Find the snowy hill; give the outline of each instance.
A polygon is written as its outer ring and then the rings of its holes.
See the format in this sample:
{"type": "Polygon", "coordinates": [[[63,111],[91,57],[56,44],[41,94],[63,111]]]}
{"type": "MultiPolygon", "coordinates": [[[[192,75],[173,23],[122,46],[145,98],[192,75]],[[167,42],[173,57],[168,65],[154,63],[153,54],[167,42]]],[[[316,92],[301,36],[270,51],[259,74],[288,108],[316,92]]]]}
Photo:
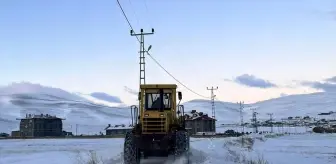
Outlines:
{"type": "Polygon", "coordinates": [[[66,119],[63,126],[65,130],[75,131],[76,125],[79,134],[97,133],[105,128],[107,124],[119,123],[129,124],[130,120],[130,111],[128,107],[114,107],[121,105],[115,104],[111,107],[109,103],[102,100],[98,102],[93,101],[89,98],[68,92],[60,89],[42,86],[37,84],[25,83],[14,83],[10,85],[0,88],[0,132],[9,132],[18,128],[19,122],[15,119],[24,117],[26,113],[37,114],[46,114],[55,115],[66,119]]]}
{"type": "MultiPolygon", "coordinates": [[[[121,100],[116,97],[104,93],[92,94],[72,93],[56,88],[46,87],[41,85],[28,83],[14,83],[8,86],[0,87],[0,132],[9,132],[12,130],[18,129],[19,123],[16,118],[24,117],[26,113],[37,114],[50,114],[67,119],[64,122],[64,129],[70,131],[75,132],[76,127],[79,134],[97,133],[105,128],[107,124],[118,124],[122,123],[127,124],[131,123],[130,114],[130,109],[127,105],[123,104],[121,100]]],[[[286,96],[274,99],[264,101],[252,104],[246,104],[244,110],[244,120],[249,121],[252,111],[248,109],[256,106],[259,119],[268,119],[267,113],[273,113],[273,117],[276,119],[292,116],[302,116],[309,115],[315,117],[322,112],[336,111],[336,93],[322,93],[286,96]]],[[[240,117],[239,106],[235,103],[216,101],[216,117],[218,124],[227,123],[240,123],[240,117]]],[[[183,103],[187,112],[193,110],[201,111],[211,116],[211,104],[209,100],[193,100],[183,103]]]]}
{"type": "MultiPolygon", "coordinates": [[[[336,93],[326,92],[321,92],[317,93],[285,96],[273,99],[263,101],[251,104],[245,104],[244,107],[243,114],[245,122],[249,121],[252,117],[252,112],[251,108],[257,108],[258,115],[258,119],[263,120],[269,119],[268,113],[273,113],[273,119],[278,120],[292,116],[292,117],[299,116],[303,117],[308,115],[312,117],[332,119],[336,118],[336,115],[326,116],[318,116],[319,113],[334,111],[336,112],[336,93]]],[[[216,113],[216,117],[219,123],[239,123],[240,121],[239,105],[238,104],[219,101],[215,101],[216,113]]],[[[195,100],[185,103],[185,108],[187,112],[193,109],[199,110],[208,113],[211,117],[211,105],[210,101],[204,100],[195,100]]]]}
{"type": "MultiPolygon", "coordinates": [[[[216,109],[215,114],[216,114],[216,118],[218,121],[217,123],[221,124],[224,123],[230,123],[238,121],[237,119],[239,119],[240,115],[240,113],[238,109],[238,105],[234,103],[218,101],[215,101],[215,105],[216,109]]],[[[185,112],[191,112],[191,110],[195,110],[206,113],[211,117],[212,115],[211,104],[209,100],[201,100],[197,99],[199,100],[194,100],[183,103],[183,104],[185,108],[185,112]]]]}
{"type": "Polygon", "coordinates": [[[93,92],[95,93],[91,93],[90,96],[91,96],[98,99],[114,103],[122,103],[122,101],[120,100],[121,99],[115,96],[112,96],[102,92],[93,92]]]}
{"type": "Polygon", "coordinates": [[[78,96],[79,96],[94,103],[108,106],[113,107],[126,107],[127,105],[122,102],[118,97],[111,96],[105,93],[101,93],[95,92],[96,93],[86,94],[80,93],[76,92],[78,93],[73,93],[76,94],[78,96]]]}
{"type": "Polygon", "coordinates": [[[295,116],[303,116],[308,115],[316,117],[320,113],[332,111],[336,111],[336,93],[330,92],[321,92],[317,93],[307,94],[295,95],[291,95],[274,99],[264,101],[253,104],[250,104],[258,108],[257,110],[260,114],[261,117],[267,117],[266,114],[269,113],[274,113],[274,117],[279,119],[284,117],[295,116]]]}
{"type": "Polygon", "coordinates": [[[0,95],[4,96],[5,95],[22,94],[26,93],[31,94],[37,93],[49,95],[59,99],[76,100],[84,100],[80,97],[75,95],[61,89],[43,86],[39,84],[34,84],[27,82],[23,82],[19,83],[13,83],[7,86],[0,86],[0,95]]]}

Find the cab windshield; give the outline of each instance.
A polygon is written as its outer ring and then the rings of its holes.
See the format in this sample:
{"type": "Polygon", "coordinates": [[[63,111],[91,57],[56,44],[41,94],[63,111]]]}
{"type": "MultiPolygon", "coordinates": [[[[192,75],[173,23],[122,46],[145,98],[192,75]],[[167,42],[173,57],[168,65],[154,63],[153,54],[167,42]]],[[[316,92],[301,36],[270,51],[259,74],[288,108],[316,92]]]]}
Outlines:
{"type": "Polygon", "coordinates": [[[171,97],[171,93],[164,93],[160,92],[162,93],[146,93],[146,103],[145,103],[147,111],[148,110],[156,110],[160,109],[169,110],[171,107],[171,102],[172,98],[171,97]]]}

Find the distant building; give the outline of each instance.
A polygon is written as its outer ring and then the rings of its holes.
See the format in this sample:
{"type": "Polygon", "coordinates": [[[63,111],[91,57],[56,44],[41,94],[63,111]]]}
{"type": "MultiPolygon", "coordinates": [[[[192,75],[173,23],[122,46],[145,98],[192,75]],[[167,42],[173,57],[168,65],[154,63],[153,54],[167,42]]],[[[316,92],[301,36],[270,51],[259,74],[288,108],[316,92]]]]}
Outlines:
{"type": "Polygon", "coordinates": [[[111,126],[111,124],[107,124],[109,125],[105,128],[106,134],[107,135],[123,135],[132,130],[134,128],[131,125],[127,127],[128,126],[123,125],[125,124],[111,126]]]}
{"type": "Polygon", "coordinates": [[[5,133],[0,133],[0,138],[3,137],[9,137],[9,134],[5,133]]]}
{"type": "Polygon", "coordinates": [[[63,127],[62,120],[65,120],[55,116],[47,115],[49,114],[43,115],[44,114],[38,115],[27,114],[25,118],[18,119],[16,120],[20,120],[20,130],[18,131],[12,131],[12,136],[15,137],[48,137],[63,136],[63,130],[62,132],[63,127]]]}
{"type": "Polygon", "coordinates": [[[209,134],[209,132],[215,133],[216,131],[216,120],[210,117],[202,112],[197,112],[196,110],[192,110],[190,113],[186,113],[185,116],[185,122],[186,128],[191,129],[188,131],[192,134],[195,134],[200,133],[209,134]]]}

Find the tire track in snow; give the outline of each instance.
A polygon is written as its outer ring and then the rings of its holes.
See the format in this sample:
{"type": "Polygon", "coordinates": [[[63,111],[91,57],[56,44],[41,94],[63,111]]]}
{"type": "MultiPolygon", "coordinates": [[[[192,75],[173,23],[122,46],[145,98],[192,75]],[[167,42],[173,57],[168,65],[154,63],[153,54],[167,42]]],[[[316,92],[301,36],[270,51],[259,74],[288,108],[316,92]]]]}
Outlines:
{"type": "MultiPolygon", "coordinates": [[[[187,164],[188,159],[186,155],[185,155],[178,157],[173,156],[175,155],[171,155],[167,157],[150,157],[147,159],[141,159],[141,164],[187,164]]],[[[192,146],[191,144],[189,159],[190,163],[188,164],[202,164],[206,162],[207,158],[207,153],[203,152],[203,151],[192,148],[192,146]]],[[[121,152],[118,156],[117,158],[111,159],[104,161],[108,164],[124,164],[123,161],[123,152],[121,152]]],[[[198,140],[194,140],[190,141],[191,143],[194,142],[204,141],[204,139],[196,139],[198,140]]]]}

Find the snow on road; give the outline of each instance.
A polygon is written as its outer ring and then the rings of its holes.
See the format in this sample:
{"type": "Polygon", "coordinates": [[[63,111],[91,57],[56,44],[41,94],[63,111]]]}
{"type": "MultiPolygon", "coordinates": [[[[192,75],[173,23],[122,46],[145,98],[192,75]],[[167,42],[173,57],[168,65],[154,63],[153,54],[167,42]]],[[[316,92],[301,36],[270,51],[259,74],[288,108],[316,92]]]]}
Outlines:
{"type": "MultiPolygon", "coordinates": [[[[30,140],[0,140],[0,164],[5,164],[9,163],[14,164],[34,164],[38,163],[61,164],[75,164],[73,163],[83,164],[89,160],[90,151],[96,153],[99,161],[103,161],[109,164],[113,164],[117,163],[122,164],[122,157],[123,139],[32,139],[30,140]]],[[[163,163],[169,163],[172,161],[172,157],[168,160],[163,160],[159,158],[155,160],[149,160],[144,163],[151,163],[156,162],[163,163]]],[[[195,161],[202,161],[203,155],[198,151],[193,149],[194,155],[198,155],[195,161]]],[[[201,139],[196,139],[192,142],[197,142],[201,139]]]]}
{"type": "Polygon", "coordinates": [[[263,143],[256,143],[254,146],[254,152],[258,153],[263,155],[266,160],[270,161],[274,164],[289,164],[293,163],[316,164],[336,164],[336,134],[307,134],[305,135],[293,135],[285,136],[277,138],[272,138],[263,143]]]}
{"type": "Polygon", "coordinates": [[[55,164],[69,164],[80,163],[81,160],[85,161],[88,156],[88,151],[94,151],[100,156],[104,159],[110,159],[117,158],[122,148],[123,139],[33,139],[29,140],[0,140],[0,164],[5,164],[9,163],[14,164],[21,164],[25,163],[30,164],[42,163],[55,164]]]}
{"type": "MultiPolygon", "coordinates": [[[[274,133],[305,133],[309,131],[312,131],[312,128],[306,127],[286,127],[288,126],[280,127],[275,126],[272,128],[270,127],[258,127],[258,131],[260,132],[264,131],[265,132],[271,132],[273,128],[273,130],[274,133]]],[[[232,126],[234,127],[218,127],[216,128],[216,132],[221,133],[226,132],[224,131],[229,130],[231,129],[238,132],[242,132],[242,127],[236,126],[232,126]]],[[[244,127],[244,132],[254,132],[255,130],[254,128],[244,127]]]]}
{"type": "MultiPolygon", "coordinates": [[[[293,135],[274,138],[270,138],[265,141],[256,140],[252,151],[239,148],[239,144],[232,144],[237,141],[237,138],[231,138],[203,139],[195,138],[191,139],[191,160],[193,164],[205,164],[210,163],[214,164],[233,163],[228,161],[233,159],[232,154],[243,154],[248,158],[255,158],[261,155],[267,160],[273,164],[290,164],[294,163],[317,164],[327,164],[336,162],[336,135],[322,135],[308,134],[306,135],[293,135]]],[[[98,158],[103,160],[108,164],[122,164],[122,157],[123,139],[35,139],[30,140],[0,140],[0,164],[34,164],[38,163],[59,164],[81,164],[88,160],[90,151],[95,152],[98,158]]],[[[166,159],[158,158],[142,162],[147,164],[162,163],[172,163],[179,164],[186,158],[179,158],[176,162],[172,158],[166,159]]]]}

